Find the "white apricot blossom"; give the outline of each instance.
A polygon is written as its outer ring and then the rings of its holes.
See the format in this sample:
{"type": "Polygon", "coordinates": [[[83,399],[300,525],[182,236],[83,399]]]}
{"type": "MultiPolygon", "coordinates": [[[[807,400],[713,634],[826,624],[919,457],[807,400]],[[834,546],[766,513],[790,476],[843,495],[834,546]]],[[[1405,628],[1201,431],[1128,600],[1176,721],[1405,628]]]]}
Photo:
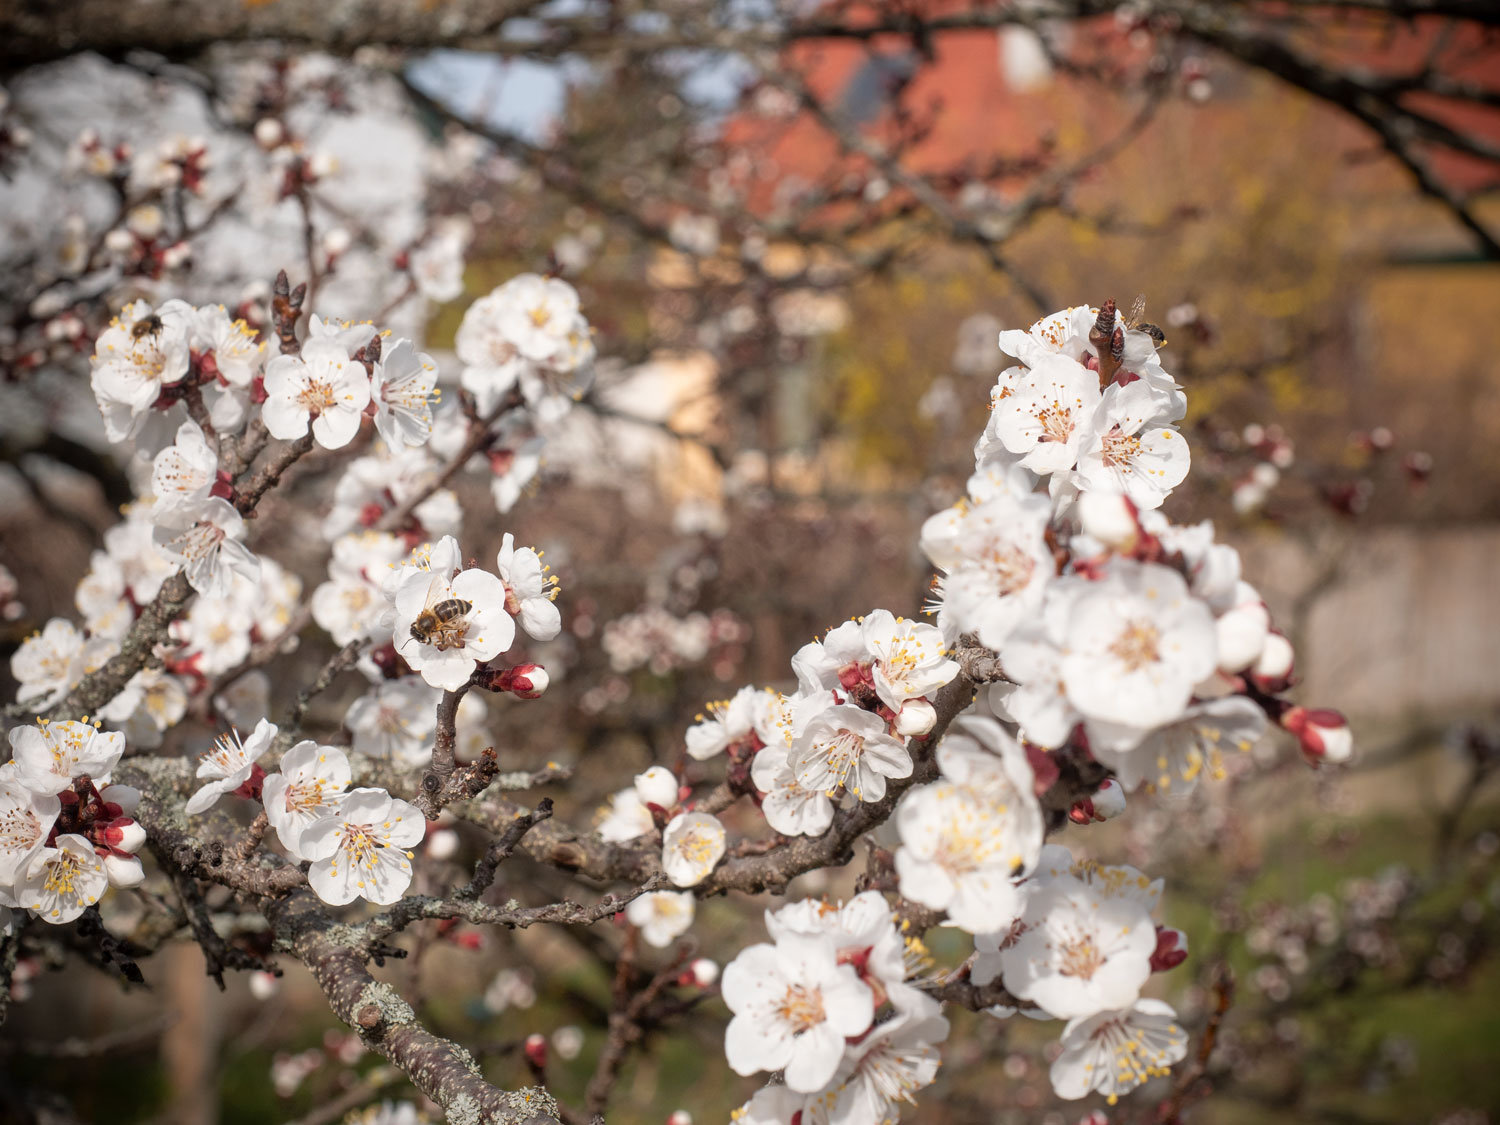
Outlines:
{"type": "Polygon", "coordinates": [[[792,765],[790,748],[785,745],[769,745],[757,752],[752,762],[751,774],[754,784],[764,795],[760,808],[769,825],[777,832],[789,836],[818,836],[826,832],[832,823],[834,804],[821,789],[809,789],[802,786],[792,765]]]}
{"type": "Polygon", "coordinates": [[[1104,746],[1093,747],[1096,758],[1113,771],[1124,791],[1135,791],[1144,781],[1164,793],[1190,793],[1206,770],[1210,776],[1223,776],[1222,751],[1228,749],[1242,753],[1250,751],[1269,725],[1263,708],[1245,696],[1228,696],[1190,705],[1180,718],[1152,730],[1139,744],[1129,749],[1113,750],[1104,746]]]}
{"type": "Polygon", "coordinates": [[[1182,716],[1197,684],[1214,672],[1216,660],[1214,621],[1208,606],[1191,595],[1179,572],[1163,565],[1116,559],[1103,580],[1082,586],[1069,610],[1065,650],[1059,666],[1069,700],[1092,723],[1090,731],[1091,742],[1115,748],[1137,744],[1147,731],[1182,716]]]}
{"type": "Polygon", "coordinates": [[[161,745],[164,733],[178,723],[186,713],[188,702],[188,691],[181,678],[154,668],[146,668],[134,674],[117,696],[99,710],[99,717],[123,734],[128,744],[140,749],[155,749],[161,745]]]}
{"type": "Polygon", "coordinates": [[[40,719],[37,724],[14,728],[8,733],[18,782],[37,793],[47,795],[56,794],[70,788],[74,779],[86,776],[97,782],[106,780],[120,760],[125,749],[125,738],[117,732],[102,731],[94,724],[69,720],[56,722],[40,719]]]}
{"type": "Polygon", "coordinates": [[[403,766],[415,766],[425,757],[436,728],[436,708],[442,693],[414,677],[404,677],[396,680],[382,680],[352,704],[345,717],[345,724],[352,734],[352,745],[355,752],[403,766]]]}
{"type": "Polygon", "coordinates": [[[351,359],[348,350],[335,337],[314,335],[305,342],[299,355],[280,355],[268,362],[263,382],[266,398],[261,413],[270,435],[282,440],[298,439],[311,430],[317,443],[328,449],[342,448],[353,439],[371,397],[371,379],[363,363],[351,359]]]}
{"type": "Polygon", "coordinates": [[[351,789],[331,812],[304,828],[298,839],[300,856],[312,861],[307,881],[322,900],[332,905],[344,905],[360,897],[378,905],[389,905],[400,899],[412,880],[412,854],[408,849],[422,841],[427,821],[416,807],[379,788],[351,789]]]}
{"type": "Polygon", "coordinates": [[[107,440],[115,443],[136,437],[165,388],[181,381],[188,374],[190,339],[195,313],[184,301],[174,299],[166,302],[154,311],[142,300],[125,307],[97,339],[92,362],[91,385],[104,421],[107,440]]]}
{"type": "Polygon", "coordinates": [[[691,892],[664,892],[647,893],[634,899],[626,907],[626,916],[630,923],[638,928],[647,944],[664,949],[690,928],[694,919],[696,898],[691,892]]]}
{"type": "Polygon", "coordinates": [[[36,710],[44,710],[61,701],[78,682],[104,664],[118,650],[115,641],[107,637],[87,637],[65,618],[52,618],[41,630],[22,641],[10,660],[11,673],[17,681],[17,698],[36,710]]]}
{"type": "Polygon", "coordinates": [[[1056,568],[1045,538],[1051,508],[1045,496],[1030,493],[1029,475],[1014,469],[976,473],[969,483],[969,499],[926,520],[919,535],[922,551],[942,574],[934,586],[933,606],[942,635],[951,645],[964,633],[973,632],[985,646],[996,649],[1037,610],[1056,568]]]}
{"type": "Polygon", "coordinates": [[[1020,935],[1009,947],[1000,950],[1005,987],[1017,998],[1031,1001],[1056,1018],[1073,1019],[1133,1005],[1151,971],[1151,959],[1156,947],[1156,932],[1149,909],[1138,895],[1117,893],[1120,888],[1101,887],[1067,873],[1038,880],[1029,887],[1020,935]]]}
{"type": "Polygon", "coordinates": [[[454,573],[448,564],[456,561],[456,544],[443,550],[444,564],[427,570],[411,567],[403,569],[394,592],[394,644],[399,655],[430,685],[452,691],[466,683],[477,665],[485,663],[510,648],[515,636],[515,622],[506,609],[507,588],[499,577],[476,568],[454,573]]]}
{"type": "Polygon", "coordinates": [[[670,881],[678,887],[692,887],[703,881],[718,863],[726,850],[726,835],[724,827],[716,817],[701,811],[678,814],[667,825],[663,834],[662,866],[670,881]]]}
{"type": "Polygon", "coordinates": [[[171,526],[183,520],[191,522],[204,501],[208,499],[218,478],[217,456],[196,422],[187,420],[178,428],[175,443],[160,451],[153,460],[151,479],[152,506],[151,519],[161,526],[171,526]]]}
{"type": "Polygon", "coordinates": [[[1096,1092],[1106,1096],[1110,1104],[1148,1080],[1169,1073],[1171,1066],[1186,1056],[1188,1042],[1172,1008],[1162,1001],[1142,998],[1127,1008],[1070,1020],[1061,1037],[1062,1050],[1051,1066],[1050,1079],[1058,1097],[1075,1100],[1096,1092]]]}
{"type": "Polygon", "coordinates": [[[497,572],[506,589],[505,602],[507,611],[519,622],[523,630],[536,641],[553,640],[561,631],[561,616],[555,604],[559,591],[555,578],[548,573],[550,568],[542,563],[540,553],[530,548],[515,548],[513,534],[505,533],[497,559],[497,572]]]}
{"type": "Polygon", "coordinates": [[[14,885],[31,860],[46,841],[60,811],[60,802],[56,795],[37,792],[22,782],[19,768],[14,762],[0,763],[0,887],[14,885]]]}
{"type": "Polygon", "coordinates": [[[803,789],[833,794],[843,789],[866,803],[881,800],[885,795],[887,779],[909,778],[914,766],[903,742],[889,735],[885,721],[871,712],[848,704],[827,707],[815,706],[807,717],[800,716],[789,756],[796,780],[803,789]]]}
{"type": "Polygon", "coordinates": [[[42,847],[32,858],[14,888],[15,904],[31,911],[48,923],[63,924],[76,920],[86,909],[99,901],[109,884],[104,862],[86,837],[75,833],[57,836],[55,846],[42,847]]]}
{"type": "Polygon", "coordinates": [[[328,633],[336,644],[344,645],[358,639],[375,635],[388,609],[383,587],[392,565],[406,556],[407,550],[400,537],[383,532],[363,531],[342,536],[333,543],[327,579],[313,590],[310,603],[313,620],[328,633]]]}
{"type": "Polygon", "coordinates": [[[230,594],[233,575],[237,573],[252,582],[259,582],[260,562],[240,541],[245,533],[245,521],[233,505],[219,497],[210,497],[193,510],[186,510],[174,518],[174,526],[159,526],[153,536],[158,552],[166,559],[182,568],[190,585],[201,595],[210,598],[222,598],[230,594]]]}
{"type": "Polygon", "coordinates": [[[707,760],[723,752],[731,745],[755,733],[755,725],[758,690],[750,685],[742,688],[729,700],[711,702],[706,705],[704,714],[699,715],[694,725],[688,728],[685,737],[688,755],[697,760],[707,760]]]}
{"type": "Polygon", "coordinates": [[[432,435],[433,407],[441,394],[436,390],[437,368],[431,357],[417,351],[409,339],[400,339],[383,353],[381,360],[375,363],[370,378],[370,401],[375,404],[375,426],[382,439],[393,448],[424,445],[432,435]]]}
{"type": "Polygon", "coordinates": [[[1015,465],[1042,474],[1064,473],[1074,467],[1101,400],[1098,375],[1079,362],[1059,354],[1038,355],[1028,371],[1020,376],[1013,391],[1001,399],[992,410],[987,430],[1011,456],[1015,465]]]}
{"type": "Polygon", "coordinates": [[[1125,494],[1141,510],[1158,508],[1173,489],[1185,479],[1190,467],[1190,453],[1186,439],[1159,414],[1161,404],[1144,381],[1138,380],[1125,386],[1114,384],[1106,388],[1081,451],[1073,481],[1080,489],[1125,494]]]}
{"type": "Polygon", "coordinates": [[[286,849],[300,859],[313,859],[301,846],[302,835],[313,824],[333,814],[341,805],[352,776],[349,760],[343,751],[335,747],[320,745],[312,740],[303,740],[292,747],[283,755],[278,772],[267,775],[262,786],[262,799],[269,823],[286,849]]]}
{"type": "Polygon", "coordinates": [[[971,716],[957,720],[937,750],[943,780],[911,791],[897,808],[896,823],[902,844],[894,856],[902,894],[916,902],[947,913],[950,923],[971,933],[988,933],[1008,927],[1023,909],[1024,897],[1014,880],[1034,867],[1042,846],[1043,820],[1034,792],[1034,775],[1023,751],[995,720],[971,716]]]}
{"type": "Polygon", "coordinates": [[[233,730],[217,738],[214,749],[203,755],[196,772],[198,779],[210,779],[184,805],[187,815],[196,815],[210,808],[225,794],[232,793],[250,779],[256,761],[269,749],[279,727],[263,718],[256,726],[248,740],[242,741],[237,731],[233,730]]]}
{"type": "Polygon", "coordinates": [[[755,944],[741,951],[722,973],[722,996],[734,1015],[726,1031],[725,1050],[730,1067],[738,1074],[749,1075],[761,1071],[783,1070],[787,1087],[802,1094],[819,1091],[832,1080],[844,1056],[846,1040],[868,1030],[874,1014],[874,995],[849,964],[839,964],[832,938],[786,934],[774,944],[755,944]]]}
{"type": "Polygon", "coordinates": [[[833,1082],[837,1093],[829,1117],[831,1125],[864,1125],[868,1123],[893,1122],[900,1117],[900,1102],[915,1104],[913,1093],[932,1084],[942,1061],[938,1044],[947,1039],[950,1024],[941,1014],[941,1004],[916,990],[909,990],[893,1016],[878,1024],[849,1051],[833,1082]]]}

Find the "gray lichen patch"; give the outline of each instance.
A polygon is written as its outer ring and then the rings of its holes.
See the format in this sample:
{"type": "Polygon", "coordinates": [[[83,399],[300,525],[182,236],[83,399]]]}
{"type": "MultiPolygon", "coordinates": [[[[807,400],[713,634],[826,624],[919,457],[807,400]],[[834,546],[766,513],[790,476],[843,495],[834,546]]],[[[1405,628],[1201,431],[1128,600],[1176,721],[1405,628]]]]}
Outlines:
{"type": "Polygon", "coordinates": [[[370,982],[361,992],[353,1007],[355,1014],[370,1004],[378,1007],[381,1012],[383,1022],[387,1028],[415,1022],[415,1014],[412,1008],[390,985],[380,982],[370,982]]]}

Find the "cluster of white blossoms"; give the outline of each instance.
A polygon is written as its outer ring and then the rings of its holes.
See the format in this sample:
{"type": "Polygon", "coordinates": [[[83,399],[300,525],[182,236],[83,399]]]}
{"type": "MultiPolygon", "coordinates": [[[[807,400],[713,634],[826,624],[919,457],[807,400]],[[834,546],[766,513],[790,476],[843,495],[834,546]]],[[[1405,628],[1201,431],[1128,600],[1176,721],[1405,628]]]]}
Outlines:
{"type": "MultiPolygon", "coordinates": [[[[1212,526],[1175,527],[1157,509],[1189,470],[1188,446],[1176,426],[1186,398],[1159,362],[1155,331],[1123,323],[1112,306],[1065,310],[1022,332],[1001,332],[1000,347],[1022,362],[1000,373],[965,499],[925,523],[920,544],[935,567],[932,627],[879,611],[840,626],[795,654],[793,695],[748,688],[710,707],[684,735],[687,755],[701,761],[727,754],[730,786],[756,795],[768,825],[783,836],[820,836],[862,802],[881,801],[897,785],[893,891],[974,936],[975,954],[961,972],[1003,998],[989,1013],[1067,1020],[1051,1075],[1059,1097],[1118,1096],[1165,1072],[1186,1053],[1187,1038],[1167,1003],[1141,995],[1148,978],[1187,957],[1184,936],[1156,923],[1162,887],[1134,869],[1081,862],[1043,840],[1060,823],[1088,824],[1122,814],[1128,790],[1188,794],[1202,776],[1221,776],[1223,750],[1248,750],[1273,722],[1295,737],[1311,762],[1348,758],[1352,744],[1342,715],[1292,705],[1281,696],[1293,682],[1292,653],[1256,590],[1241,578],[1238,552],[1214,540],[1212,526]],[[1094,792],[1046,805],[1064,760],[1102,765],[1110,775],[1094,792]],[[974,698],[946,699],[962,647],[993,672],[974,698]],[[918,759],[936,767],[936,780],[910,785],[918,759]],[[952,720],[932,746],[943,708],[952,720]]],[[[877,1125],[897,1118],[896,1099],[931,1081],[944,1024],[935,1001],[903,977],[898,937],[883,976],[871,937],[850,957],[817,926],[789,927],[785,910],[770,922],[776,945],[747,948],[725,971],[724,996],[734,1014],[725,1050],[736,1071],[781,1070],[784,1084],[766,1087],[738,1115],[742,1123],[877,1125]]],[[[607,840],[635,840],[663,827],[663,868],[678,887],[703,884],[727,850],[724,829],[659,767],[616,796],[600,830],[607,840]]],[[[691,923],[691,911],[668,902],[639,905],[633,922],[668,942],[691,923]]],[[[877,893],[860,895],[891,934],[890,911],[877,893]]],[[[798,918],[844,917],[823,907],[798,918]]]]}
{"type": "Polygon", "coordinates": [[[132,817],[142,794],[128,786],[109,783],[126,747],[123,734],[101,730],[98,722],[37,722],[10,730],[11,760],[0,765],[0,931],[11,923],[11,910],[27,911],[51,925],[72,922],[97,903],[110,886],[131,887],[141,883],[145,875],[136,854],[146,841],[146,833],[132,817]]]}
{"type": "Polygon", "coordinates": [[[353,773],[348,758],[342,749],[305,739],[291,746],[281,757],[278,772],[267,774],[258,761],[273,745],[279,728],[261,719],[249,739],[242,740],[236,731],[220,737],[212,750],[203,756],[196,775],[207,782],[188,801],[184,809],[190,816],[205,812],[227,793],[262,801],[269,826],[292,860],[309,862],[308,883],[322,900],[337,906],[362,898],[379,905],[393,904],[404,895],[413,878],[413,847],[424,838],[427,822],[418,808],[378,788],[349,788],[353,773]]]}
{"type": "MultiPolygon", "coordinates": [[[[877,610],[832,628],[794,654],[792,692],[747,687],[707,707],[683,736],[687,759],[726,762],[728,802],[696,803],[692,784],[656,765],[613,796],[597,830],[603,841],[656,851],[671,887],[632,898],[624,913],[649,946],[668,947],[693,926],[696,897],[735,884],[714,874],[733,850],[717,811],[748,795],[780,837],[834,837],[840,848],[889,817],[890,862],[845,906],[805,900],[766,916],[773,943],[746,948],[723,972],[727,1060],[737,1073],[781,1072],[736,1115],[751,1125],[883,1125],[935,1077],[948,1027],[934,994],[955,983],[989,991],[989,1014],[1065,1020],[1050,1077],[1060,1097],[1121,1096],[1184,1058],[1188,1039],[1168,1004],[1142,994],[1151,976],[1185,959],[1186,939],[1158,922],[1163,886],[1133,868],[1086,862],[1045,841],[1049,831],[1121,815],[1127,791],[1183,796],[1276,724],[1316,763],[1348,758],[1353,745],[1342,715],[1291,704],[1293,655],[1231,547],[1215,542],[1212,525],[1175,526],[1157,509],[1188,471],[1183,392],[1161,366],[1154,330],[1124,323],[1111,305],[1066,310],[999,341],[1020,363],[1001,372],[964,500],[924,523],[920,545],[936,569],[929,625],[877,610]],[[974,954],[957,970],[921,980],[929,960],[884,893],[972,937],[974,954]],[[1106,777],[1079,793],[1077,777],[1106,777]]],[[[472,454],[487,461],[497,508],[506,512],[537,472],[542,436],[587,384],[594,346],[575,291],[561,280],[523,274],[473,304],[458,333],[463,407],[438,410],[436,366],[405,339],[391,343],[373,326],[312,319],[307,341],[265,362],[265,333],[215,307],[133,304],[97,340],[92,383],[111,440],[136,439],[142,487],[76,591],[82,628],[58,618],[20,645],[10,664],[26,705],[50,709],[113,656],[170,577],[180,571],[196,595],[138,673],[89,722],[39,722],[11,731],[12,760],[0,766],[0,905],[64,923],[80,917],[109,887],[140,883],[138,792],[109,782],[126,749],[154,748],[196,703],[232,728],[202,757],[186,814],[197,817],[228,796],[260,803],[276,843],[326,903],[395,903],[407,892],[426,822],[418,808],[377,788],[357,788],[346,750],[307,739],[287,747],[270,774],[260,761],[283,744],[246,667],[293,637],[302,582],[246,544],[257,497],[239,456],[271,439],[346,448],[370,416],[374,440],[346,464],[319,525],[332,555],[306,609],[370,681],[343,721],[351,752],[409,767],[431,760],[442,694],[473,686],[533,699],[549,686],[542,666],[496,663],[523,634],[541,643],[559,636],[558,586],[538,552],[505,535],[491,569],[464,560],[460,504],[446,484],[472,454]]],[[[487,743],[485,706],[471,693],[456,712],[456,755],[471,756],[487,743]]],[[[412,266],[434,294],[453,292],[455,250],[441,245],[412,266]]],[[[696,635],[682,643],[625,638],[610,655],[618,668],[658,643],[706,647],[696,635]]]]}
{"type": "Polygon", "coordinates": [[[491,413],[516,389],[543,425],[558,421],[586,388],[595,354],[592,331],[581,311],[578,294],[572,286],[558,278],[524,274],[511,279],[471,305],[465,313],[455,339],[455,352],[464,366],[460,385],[474,396],[480,415],[491,413]]]}
{"type": "MultiPolygon", "coordinates": [[[[390,607],[381,619],[391,630],[395,653],[430,686],[453,692],[464,685],[478,668],[508,650],[515,640],[517,623],[535,641],[555,639],[561,629],[561,616],[554,602],[560,589],[536,550],[515,547],[513,536],[505,534],[493,573],[476,567],[465,568],[457,542],[451,536],[416,547],[406,558],[390,564],[382,588],[390,607]]],[[[533,666],[536,677],[528,690],[537,695],[546,688],[545,673],[533,666]]]]}
{"type": "Polygon", "coordinates": [[[941,1061],[938,1048],[950,1029],[938,1002],[908,982],[908,944],[881,893],[867,890],[839,907],[818,900],[804,900],[765,915],[773,943],[747,947],[723,970],[722,995],[732,1014],[724,1045],[730,1066],[741,1075],[780,1070],[785,1084],[765,1087],[733,1115],[739,1125],[784,1125],[827,1121],[831,1125],[876,1125],[898,1118],[901,1102],[934,1080],[941,1061]]]}

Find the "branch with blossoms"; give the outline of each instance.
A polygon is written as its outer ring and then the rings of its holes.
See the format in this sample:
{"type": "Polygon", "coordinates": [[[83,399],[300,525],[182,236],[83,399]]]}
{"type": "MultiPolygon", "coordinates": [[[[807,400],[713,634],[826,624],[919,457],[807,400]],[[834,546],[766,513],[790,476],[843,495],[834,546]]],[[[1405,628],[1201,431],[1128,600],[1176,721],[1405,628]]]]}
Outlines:
{"type": "MultiPolygon", "coordinates": [[[[22,645],[11,664],[25,698],[55,713],[9,732],[13,760],[0,766],[0,903],[20,947],[52,927],[95,925],[104,896],[171,894],[214,979],[295,957],[310,971],[333,1013],[454,1119],[513,1124],[577,1116],[551,1089],[503,1090],[366,965],[405,955],[399,936],[424,922],[509,930],[547,924],[581,929],[613,917],[629,927],[604,1054],[584,1097],[586,1113],[604,1112],[625,1058],[651,1026],[682,1018],[715,982],[684,943],[663,970],[636,971],[638,946],[669,948],[690,929],[701,897],[791,892],[798,877],[845,866],[872,840],[865,888],[844,904],[803,897],[765,916],[771,940],[739,951],[722,971],[726,1061],[737,1074],[779,1073],[745,1105],[741,1121],[787,1124],[824,1110],[848,1125],[874,1125],[935,1079],[949,1026],[943,1005],[1066,1021],[1050,1076],[1059,1097],[1123,1096],[1186,1057],[1190,1036],[1167,1003],[1141,995],[1147,980],[1187,959],[1184,935],[1160,921],[1165,887],[1133,867],[1082,861],[1047,836],[1124,814],[1127,792],[1189,792],[1276,723],[1317,763],[1346,759],[1352,746],[1341,716],[1292,704],[1292,650],[1210,526],[1175,527],[1158,510],[1189,470],[1182,390],[1160,364],[1155,330],[1122,319],[1112,303],[1066,310],[998,339],[1017,364],[999,375],[965,499],[924,524],[919,544],[936,569],[927,625],[879,608],[830,630],[793,654],[791,690],[747,687],[707,708],[681,738],[686,760],[725,763],[722,781],[705,790],[683,770],[653,765],[616,793],[597,827],[570,826],[547,797],[531,805],[504,795],[568,777],[566,768],[503,777],[492,745],[459,754],[470,697],[540,698],[551,677],[516,645],[560,635],[559,586],[537,552],[504,535],[492,567],[464,555],[461,505],[446,484],[522,426],[542,441],[588,382],[595,344],[573,288],[557,278],[523,274],[471,305],[458,332],[461,402],[440,403],[433,360],[371,326],[302,318],[304,295],[280,276],[267,331],[229,325],[221,307],[130,305],[96,343],[92,386],[112,439],[152,455],[151,483],[80,588],[83,630],[59,619],[22,645]],[[273,722],[265,679],[245,664],[264,622],[295,621],[301,585],[259,548],[253,518],[316,449],[326,464],[353,448],[323,521],[328,579],[306,601],[311,618],[339,648],[273,722]],[[230,722],[198,764],[153,752],[206,695],[230,722]],[[440,817],[468,823],[486,837],[470,872],[443,865],[431,840],[440,817]],[[270,928],[254,949],[226,942],[206,902],[217,887],[270,928]],[[518,861],[550,869],[568,890],[537,906],[500,898],[518,861]],[[314,699],[356,669],[370,685],[335,730],[318,731],[314,699]],[[921,937],[938,924],[972,935],[972,955],[938,970],[921,937]],[[450,450],[441,468],[426,447],[450,450]]],[[[545,1054],[526,1048],[534,1075],[545,1079],[545,1054]]]]}

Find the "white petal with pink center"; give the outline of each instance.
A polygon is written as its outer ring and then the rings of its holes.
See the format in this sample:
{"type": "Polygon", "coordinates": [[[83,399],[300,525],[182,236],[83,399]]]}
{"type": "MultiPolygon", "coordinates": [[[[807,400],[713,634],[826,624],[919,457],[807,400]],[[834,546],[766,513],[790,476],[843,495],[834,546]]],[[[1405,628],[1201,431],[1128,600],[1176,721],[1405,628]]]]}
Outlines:
{"type": "Polygon", "coordinates": [[[208,498],[217,478],[217,456],[208,444],[200,427],[190,419],[179,427],[175,443],[158,453],[153,461],[151,479],[152,504],[151,520],[160,526],[174,526],[186,518],[190,522],[201,503],[208,498]]]}
{"type": "Polygon", "coordinates": [[[975,632],[985,646],[998,649],[1015,629],[1037,609],[1056,568],[1044,538],[1051,510],[1045,495],[1017,495],[1019,480],[1014,485],[991,490],[980,485],[985,498],[975,498],[928,519],[921,530],[920,545],[931,562],[944,573],[934,587],[938,626],[944,638],[952,644],[962,633],[975,632]]]}
{"type": "Polygon", "coordinates": [[[10,665],[12,674],[18,682],[17,700],[28,704],[36,710],[44,710],[61,701],[80,680],[103,665],[118,650],[118,644],[108,637],[87,637],[65,618],[52,618],[40,632],[25,639],[12,655],[10,665]]]}
{"type": "Polygon", "coordinates": [[[429,355],[417,352],[410,340],[400,339],[386,350],[371,374],[371,399],[376,407],[375,422],[378,433],[393,448],[425,445],[432,433],[433,409],[441,394],[436,390],[437,366],[429,355]]]}
{"type": "Polygon", "coordinates": [[[1204,773],[1216,778],[1223,776],[1222,754],[1225,750],[1247,753],[1263,735],[1269,723],[1262,708],[1247,697],[1237,695],[1190,705],[1181,717],[1150,732],[1139,744],[1127,750],[1113,750],[1100,744],[1093,749],[1099,762],[1113,770],[1125,791],[1135,791],[1143,782],[1164,793],[1182,794],[1191,793],[1204,773]]]}
{"type": "Polygon", "coordinates": [[[769,825],[780,834],[791,836],[820,836],[831,826],[834,809],[832,802],[822,790],[809,790],[799,784],[791,764],[789,749],[783,745],[772,745],[759,750],[752,761],[751,774],[754,784],[764,795],[761,810],[769,825]]]}
{"type": "Polygon", "coordinates": [[[1190,467],[1190,452],[1185,438],[1157,414],[1161,406],[1145,382],[1138,380],[1123,387],[1113,384],[1106,389],[1080,453],[1074,481],[1082,490],[1125,494],[1142,510],[1156,509],[1177,485],[1185,479],[1190,467]]]}
{"type": "Polygon", "coordinates": [[[727,747],[754,732],[759,692],[751,685],[742,688],[729,700],[711,702],[705,706],[705,714],[700,714],[696,723],[685,732],[687,754],[698,760],[706,760],[724,752],[727,747]]]}
{"type": "Polygon", "coordinates": [[[1006,929],[1023,908],[1023,895],[1014,880],[1035,866],[1042,844],[1044,821],[1034,793],[1034,775],[1022,749],[995,720],[969,716],[956,721],[936,752],[944,780],[910,792],[898,808],[895,821],[902,843],[895,856],[902,894],[924,905],[947,912],[950,923],[974,934],[1006,929]]]}
{"type": "Polygon", "coordinates": [[[832,1125],[868,1125],[899,1120],[900,1103],[916,1104],[912,1093],[933,1083],[942,1060],[937,1045],[948,1038],[949,1025],[938,1002],[915,990],[907,990],[903,998],[905,1007],[888,1020],[875,1026],[865,1038],[850,1048],[834,1080],[839,1092],[830,1114],[832,1125]]]}
{"type": "Polygon", "coordinates": [[[436,730],[436,707],[442,697],[439,691],[413,676],[397,680],[380,682],[352,704],[345,718],[345,724],[353,734],[353,751],[402,766],[418,765],[427,754],[429,740],[436,730]]]}

